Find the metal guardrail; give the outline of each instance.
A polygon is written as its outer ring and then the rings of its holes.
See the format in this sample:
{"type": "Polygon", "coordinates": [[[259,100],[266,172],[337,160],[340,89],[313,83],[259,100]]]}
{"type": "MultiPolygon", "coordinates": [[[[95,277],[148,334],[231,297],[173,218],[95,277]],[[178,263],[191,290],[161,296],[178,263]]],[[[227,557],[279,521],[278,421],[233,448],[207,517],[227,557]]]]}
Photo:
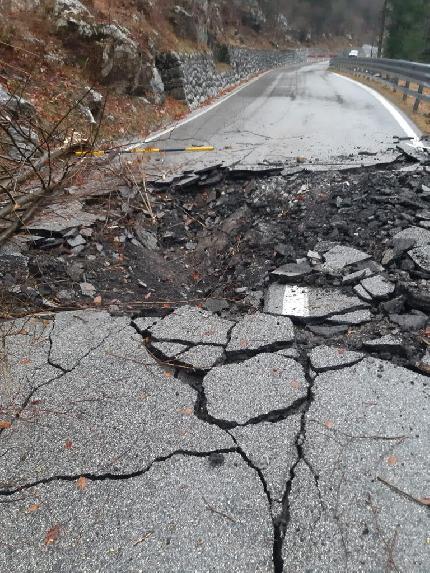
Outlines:
{"type": "Polygon", "coordinates": [[[430,88],[430,65],[402,60],[396,60],[380,58],[374,58],[335,57],[330,60],[330,67],[335,70],[352,72],[356,76],[363,77],[377,81],[390,87],[395,92],[397,91],[403,94],[403,100],[406,101],[408,96],[412,96],[415,100],[414,102],[413,111],[417,113],[421,101],[430,101],[430,95],[424,93],[424,88],[430,88]],[[417,84],[417,89],[411,88],[411,84],[417,84]],[[399,84],[403,81],[404,85],[399,84]]]}

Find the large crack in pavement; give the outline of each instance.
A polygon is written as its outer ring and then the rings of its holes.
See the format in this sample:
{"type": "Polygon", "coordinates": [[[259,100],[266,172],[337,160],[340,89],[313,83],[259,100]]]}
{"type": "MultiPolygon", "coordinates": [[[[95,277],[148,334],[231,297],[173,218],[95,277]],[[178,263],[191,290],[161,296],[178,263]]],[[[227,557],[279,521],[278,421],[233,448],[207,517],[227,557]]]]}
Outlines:
{"type": "MultiPolygon", "coordinates": [[[[283,408],[268,411],[240,422],[233,419],[221,419],[211,415],[208,410],[204,384],[205,378],[220,366],[203,370],[164,355],[153,347],[150,332],[136,327],[135,320],[128,319],[123,326],[105,334],[97,344],[91,345],[78,359],[74,358],[72,367],[66,369],[59,363],[52,364],[51,357],[53,342],[53,330],[49,334],[49,349],[47,362],[61,372],[56,377],[39,385],[32,391],[31,395],[50,383],[78,370],[85,359],[99,350],[113,334],[120,336],[130,325],[138,335],[142,344],[156,360],[157,364],[167,372],[172,369],[176,379],[192,388],[195,393],[194,414],[200,421],[217,427],[228,435],[234,442],[234,446],[204,451],[180,449],[156,457],[142,468],[127,472],[82,472],[67,474],[55,474],[36,480],[30,480],[15,487],[3,487],[0,491],[0,496],[7,499],[19,493],[39,486],[51,484],[55,482],[77,482],[81,477],[91,482],[116,481],[124,481],[143,476],[156,465],[167,461],[176,456],[186,456],[199,458],[214,458],[214,464],[220,463],[223,455],[234,453],[238,454],[246,465],[255,472],[267,501],[273,526],[273,565],[275,573],[283,573],[285,560],[294,549],[285,543],[286,531],[292,526],[291,495],[298,479],[297,469],[299,465],[304,463],[311,474],[321,507],[325,508],[325,503],[319,487],[319,474],[306,454],[308,423],[307,415],[315,399],[314,385],[317,377],[323,374],[338,373],[361,363],[365,360],[366,354],[337,352],[326,346],[315,347],[312,351],[298,343],[300,350],[293,362],[302,365],[306,382],[306,395],[283,408]],[[267,468],[259,463],[232,431],[270,423],[275,425],[298,415],[300,419],[300,426],[294,439],[295,457],[291,464],[284,468],[287,476],[280,505],[275,498],[266,475],[267,468]]],[[[268,346],[260,340],[260,348],[226,355],[223,367],[232,368],[245,365],[255,359],[266,356],[269,348],[274,361],[278,342],[268,346]]],[[[228,328],[228,336],[224,342],[225,347],[231,343],[234,325],[228,328]]],[[[152,324],[162,319],[151,318],[152,324]]],[[[187,342],[192,348],[200,345],[187,342]]],[[[342,528],[338,517],[337,527],[342,528]]],[[[210,505],[210,511],[218,512],[210,505]]],[[[178,342],[185,342],[179,337],[178,342]]]]}
{"type": "MultiPolygon", "coordinates": [[[[237,451],[248,465],[257,473],[268,500],[273,522],[273,559],[274,573],[283,573],[283,560],[282,555],[285,532],[289,524],[289,495],[295,475],[295,468],[302,460],[306,463],[315,479],[316,488],[318,486],[318,476],[307,461],[304,454],[304,443],[306,439],[306,415],[314,398],[313,387],[315,376],[311,376],[309,358],[305,355],[300,357],[300,361],[304,367],[308,387],[306,397],[297,400],[285,408],[269,412],[248,420],[241,424],[234,421],[217,419],[209,414],[207,408],[207,400],[204,389],[203,382],[207,371],[200,371],[196,369],[190,374],[192,367],[174,359],[170,359],[153,347],[149,331],[138,330],[144,338],[145,345],[155,354],[161,365],[176,368],[176,376],[184,374],[181,379],[195,389],[198,395],[194,411],[196,416],[207,423],[215,425],[228,432],[237,446],[237,451]],[[263,470],[252,460],[240,446],[234,434],[229,431],[234,428],[260,424],[264,422],[276,423],[282,421],[295,414],[300,414],[300,428],[294,441],[297,456],[290,468],[286,468],[289,478],[285,486],[280,513],[278,506],[275,507],[263,470]]],[[[238,363],[259,355],[289,347],[284,344],[274,344],[262,345],[259,349],[228,354],[225,361],[227,365],[238,363]]],[[[231,334],[235,326],[231,326],[228,334],[227,347],[231,340],[231,334]]],[[[182,339],[175,340],[162,340],[166,342],[183,343],[182,339]]]]}
{"type": "Polygon", "coordinates": [[[291,519],[290,510],[290,502],[289,498],[296,475],[295,471],[298,464],[303,460],[309,468],[315,480],[315,484],[318,490],[318,476],[305,457],[304,446],[306,439],[306,425],[307,421],[306,416],[314,399],[313,387],[315,382],[315,376],[311,376],[309,371],[310,365],[308,358],[302,358],[305,363],[305,374],[308,385],[306,401],[300,419],[300,429],[295,439],[295,445],[297,456],[295,462],[289,469],[289,478],[286,484],[282,502],[282,510],[278,517],[274,520],[274,573],[283,573],[284,569],[284,561],[283,557],[285,533],[291,519]]]}
{"type": "Polygon", "coordinates": [[[196,452],[184,450],[179,450],[172,452],[167,455],[156,458],[148,465],[144,468],[129,473],[117,474],[110,473],[98,474],[94,474],[86,472],[73,475],[55,475],[42,479],[26,483],[14,488],[8,488],[0,489],[0,496],[9,497],[15,494],[43,484],[49,484],[57,481],[74,482],[82,478],[89,479],[87,480],[96,482],[111,481],[119,481],[128,480],[139,477],[146,473],[156,464],[164,462],[175,456],[183,455],[183,456],[208,458],[217,455],[237,452],[240,453],[239,448],[229,448],[205,452],[196,452]]]}
{"type": "MultiPolygon", "coordinates": [[[[200,307],[161,308],[130,307],[128,317],[114,309],[56,313],[45,346],[35,351],[27,339],[3,340],[3,351],[13,356],[9,394],[21,397],[21,409],[3,421],[0,505],[15,506],[41,492],[54,504],[70,503],[72,515],[82,526],[74,495],[64,494],[63,485],[86,482],[104,485],[81,500],[91,512],[112,495],[119,523],[128,524],[127,500],[152,505],[153,516],[174,512],[165,525],[170,532],[165,545],[144,547],[154,527],[138,539],[142,562],[153,571],[152,555],[168,561],[172,530],[178,529],[179,548],[192,529],[181,530],[191,507],[216,520],[222,555],[216,553],[223,569],[234,570],[228,555],[251,570],[270,544],[270,561],[275,573],[319,568],[325,571],[346,569],[383,570],[389,557],[399,570],[418,571],[424,559],[420,542],[426,515],[425,495],[428,375],[430,371],[428,344],[430,212],[425,206],[430,199],[427,167],[416,173],[394,163],[387,171],[380,167],[343,174],[283,174],[270,179],[230,183],[213,199],[197,200],[193,189],[184,190],[174,200],[205,224],[200,236],[188,221],[178,242],[203,274],[217,273],[223,288],[207,284],[196,270],[196,289],[206,298],[200,307]],[[375,540],[395,540],[381,558],[375,540]],[[183,492],[190,493],[186,512],[181,507],[183,492]]],[[[168,207],[161,227],[169,244],[167,259],[180,253],[171,234],[178,224],[176,212],[168,207]]],[[[216,550],[209,530],[203,528],[191,552],[207,543],[206,557],[216,550]]],[[[153,536],[160,544],[165,532],[153,536]]]]}

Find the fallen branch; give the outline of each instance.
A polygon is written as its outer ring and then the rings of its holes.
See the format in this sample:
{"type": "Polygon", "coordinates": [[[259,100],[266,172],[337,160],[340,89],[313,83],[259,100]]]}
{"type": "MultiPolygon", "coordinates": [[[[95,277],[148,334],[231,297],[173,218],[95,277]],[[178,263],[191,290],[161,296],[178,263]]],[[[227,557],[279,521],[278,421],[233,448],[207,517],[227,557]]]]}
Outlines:
{"type": "Polygon", "coordinates": [[[417,504],[423,507],[430,508],[430,498],[421,498],[423,499],[416,498],[404,491],[400,489],[396,486],[388,482],[381,477],[377,476],[377,480],[396,493],[417,504]]]}
{"type": "Polygon", "coordinates": [[[232,517],[225,513],[216,509],[211,505],[209,503],[205,498],[203,495],[202,498],[208,510],[215,514],[219,515],[227,519],[233,523],[237,523],[236,522],[232,517]]]}
{"type": "MultiPolygon", "coordinates": [[[[12,188],[22,184],[33,176],[35,171],[38,171],[51,161],[70,154],[71,148],[60,148],[49,153],[44,154],[44,156],[34,163],[32,167],[28,169],[23,173],[9,180],[9,182],[7,186],[0,185],[0,192],[8,193],[8,191],[12,188]]],[[[45,194],[45,190],[43,190],[39,193],[30,195],[25,195],[18,198],[14,199],[14,204],[10,204],[0,210],[0,219],[5,217],[17,209],[32,202],[35,199],[45,194]]]]}

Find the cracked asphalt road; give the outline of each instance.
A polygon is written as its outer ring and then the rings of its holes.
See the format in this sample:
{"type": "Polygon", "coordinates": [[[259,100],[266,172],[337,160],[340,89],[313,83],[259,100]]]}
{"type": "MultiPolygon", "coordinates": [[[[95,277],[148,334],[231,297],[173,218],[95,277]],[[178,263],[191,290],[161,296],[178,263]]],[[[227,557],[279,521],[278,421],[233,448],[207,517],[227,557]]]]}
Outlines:
{"type": "MultiPolygon", "coordinates": [[[[276,244],[286,260],[276,271],[268,249],[263,259],[273,271],[258,283],[263,290],[248,292],[249,306],[229,305],[226,300],[205,299],[206,310],[187,304],[176,309],[141,310],[121,317],[118,308],[45,313],[0,323],[0,561],[2,570],[17,572],[203,572],[277,573],[390,572],[425,573],[429,570],[429,356],[420,347],[428,345],[430,296],[427,292],[430,214],[424,207],[430,196],[427,165],[417,175],[402,164],[395,182],[381,177],[380,210],[361,213],[346,175],[341,196],[334,197],[335,215],[319,202],[304,206],[302,181],[297,188],[296,210],[303,210],[303,223],[295,221],[290,189],[285,190],[277,177],[243,193],[250,205],[223,219],[213,207],[223,234],[235,236],[239,217],[251,228],[259,223],[259,211],[279,219],[267,209],[269,202],[286,207],[286,244],[276,244]],[[404,212],[402,221],[387,222],[387,198],[397,206],[401,196],[416,213],[404,212]],[[356,237],[378,217],[377,237],[357,245],[356,237]],[[312,220],[322,217],[324,234],[312,220]],[[338,233],[339,218],[343,226],[353,233],[338,233]],[[361,228],[350,223],[360,213],[361,228]],[[406,190],[394,186],[412,183],[406,190]]],[[[242,139],[240,120],[254,115],[264,123],[264,112],[275,117],[286,94],[297,109],[302,105],[297,92],[306,104],[319,146],[327,139],[329,116],[313,121],[311,85],[319,88],[319,98],[338,121],[345,107],[358,124],[364,113],[369,119],[369,131],[353,130],[358,147],[371,135],[378,153],[399,130],[368,93],[355,109],[356,88],[315,65],[296,72],[279,70],[266,75],[225,102],[242,139]],[[268,103],[268,112],[253,101],[260,89],[268,103]]],[[[355,146],[341,123],[332,131],[339,148],[325,148],[330,155],[355,146]]],[[[227,126],[217,125],[209,113],[200,122],[225,137],[227,126]]],[[[192,138],[199,133],[199,120],[188,124],[192,138]]],[[[292,129],[300,116],[288,119],[292,129]]],[[[336,173],[325,189],[335,185],[336,173]]]]}
{"type": "Polygon", "coordinates": [[[0,514],[3,525],[0,535],[0,563],[10,571],[210,571],[267,572],[292,571],[426,571],[428,562],[428,507],[418,501],[428,493],[428,377],[382,360],[328,346],[317,347],[307,356],[297,343],[297,331],[302,327],[285,317],[263,314],[232,321],[187,305],[165,317],[119,318],[102,311],[73,311],[56,314],[52,319],[31,318],[2,324],[3,343],[0,454],[0,514]],[[223,349],[222,365],[202,369],[179,355],[173,358],[162,353],[176,350],[179,343],[186,348],[201,349],[190,356],[198,362],[200,353],[215,344],[223,349]]]}
{"type": "MultiPolygon", "coordinates": [[[[394,154],[393,144],[396,138],[408,136],[390,113],[374,96],[359,85],[327,70],[327,64],[313,64],[308,66],[277,69],[269,72],[220,103],[217,107],[195,112],[185,123],[153,140],[161,147],[172,148],[188,145],[213,145],[217,149],[213,152],[196,154],[176,154],[165,156],[162,160],[155,156],[147,160],[146,169],[158,175],[163,169],[166,175],[179,168],[196,169],[222,162],[226,165],[236,164],[252,166],[262,162],[294,162],[298,156],[308,164],[367,164],[390,159],[394,154]],[[366,156],[356,156],[362,150],[366,156]]],[[[410,126],[411,131],[417,130],[410,126]]]]}

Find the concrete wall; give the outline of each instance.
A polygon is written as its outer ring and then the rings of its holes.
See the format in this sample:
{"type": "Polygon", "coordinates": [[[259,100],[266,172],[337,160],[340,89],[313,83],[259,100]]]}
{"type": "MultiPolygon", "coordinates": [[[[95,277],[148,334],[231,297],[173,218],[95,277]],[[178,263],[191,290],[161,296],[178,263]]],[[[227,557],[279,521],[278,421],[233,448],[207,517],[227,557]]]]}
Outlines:
{"type": "Polygon", "coordinates": [[[288,64],[297,63],[306,59],[305,51],[296,51],[256,50],[232,47],[222,47],[212,52],[185,53],[167,52],[159,55],[156,63],[164,84],[166,94],[176,99],[185,101],[191,109],[207,99],[216,95],[225,88],[241,81],[256,73],[273,68],[288,64]]]}

